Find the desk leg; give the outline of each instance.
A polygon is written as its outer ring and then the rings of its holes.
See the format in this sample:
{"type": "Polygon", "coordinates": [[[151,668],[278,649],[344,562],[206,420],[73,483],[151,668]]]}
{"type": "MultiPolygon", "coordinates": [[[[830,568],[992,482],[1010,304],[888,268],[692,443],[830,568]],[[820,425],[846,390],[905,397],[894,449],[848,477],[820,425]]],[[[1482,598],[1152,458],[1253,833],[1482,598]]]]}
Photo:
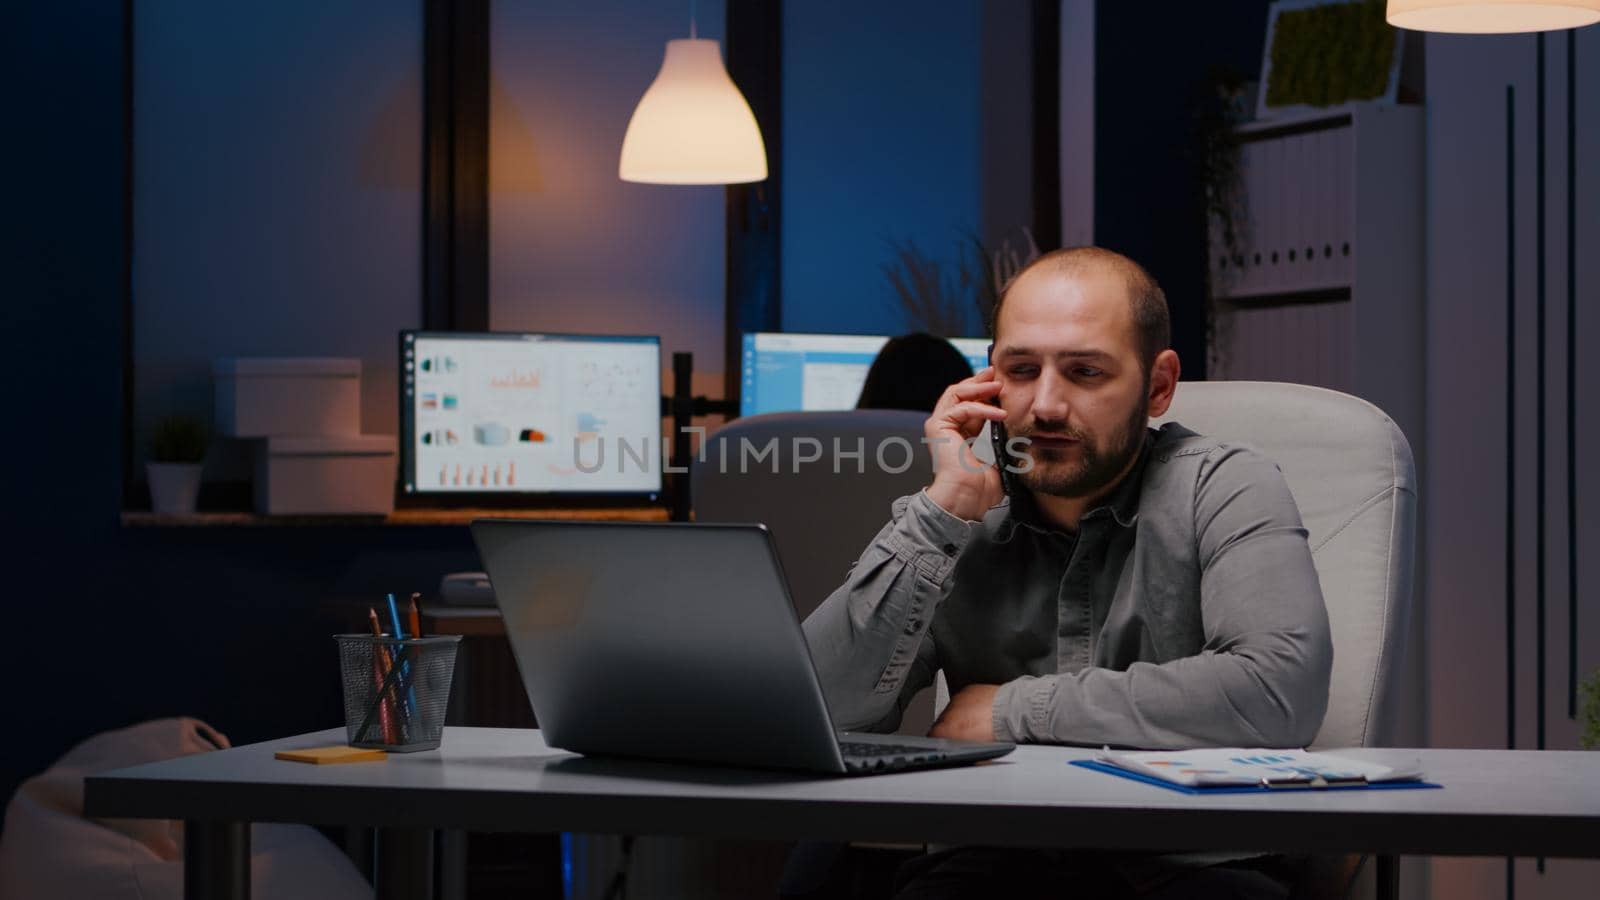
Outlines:
{"type": "Polygon", "coordinates": [[[250,823],[187,820],[185,824],[184,879],[184,897],[189,900],[250,900],[250,823]]]}
{"type": "Polygon", "coordinates": [[[458,829],[443,829],[438,832],[438,900],[467,900],[467,833],[458,829]]]}
{"type": "Polygon", "coordinates": [[[1379,855],[1375,857],[1376,867],[1376,894],[1377,900],[1399,900],[1399,857],[1394,855],[1379,855]]]}
{"type": "Polygon", "coordinates": [[[376,856],[374,870],[374,887],[377,900],[432,900],[434,893],[434,832],[428,829],[379,828],[376,835],[376,856]]]}
{"type": "Polygon", "coordinates": [[[373,878],[375,847],[374,828],[367,826],[346,826],[345,831],[344,850],[363,878],[370,883],[373,878]]]}

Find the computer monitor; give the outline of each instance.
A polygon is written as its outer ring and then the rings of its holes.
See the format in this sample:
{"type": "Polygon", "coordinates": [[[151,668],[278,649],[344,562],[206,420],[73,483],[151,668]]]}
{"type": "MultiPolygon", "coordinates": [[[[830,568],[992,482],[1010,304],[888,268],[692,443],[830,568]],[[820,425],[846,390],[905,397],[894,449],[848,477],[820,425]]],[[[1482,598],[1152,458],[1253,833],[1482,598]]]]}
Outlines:
{"type": "Polygon", "coordinates": [[[654,500],[662,490],[661,439],[660,340],[654,336],[404,331],[400,334],[402,492],[410,496],[507,497],[542,494],[585,495],[654,500]]]}
{"type": "MultiPolygon", "coordinates": [[[[888,336],[777,333],[748,333],[743,336],[741,391],[741,416],[775,412],[851,409],[855,407],[870,366],[888,336]]],[[[987,365],[988,338],[957,338],[950,341],[968,360],[975,371],[987,365]]]]}

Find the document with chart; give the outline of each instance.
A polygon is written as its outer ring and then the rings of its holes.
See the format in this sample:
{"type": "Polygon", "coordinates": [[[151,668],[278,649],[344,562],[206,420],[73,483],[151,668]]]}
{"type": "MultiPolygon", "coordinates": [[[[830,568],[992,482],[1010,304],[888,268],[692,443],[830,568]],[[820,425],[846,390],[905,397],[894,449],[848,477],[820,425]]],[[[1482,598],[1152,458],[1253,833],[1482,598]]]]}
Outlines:
{"type": "Polygon", "coordinates": [[[1103,752],[1093,760],[1076,761],[1077,765],[1184,789],[1367,786],[1435,786],[1424,783],[1419,761],[1414,759],[1388,765],[1327,753],[1293,749],[1209,748],[1183,751],[1103,752]]]}

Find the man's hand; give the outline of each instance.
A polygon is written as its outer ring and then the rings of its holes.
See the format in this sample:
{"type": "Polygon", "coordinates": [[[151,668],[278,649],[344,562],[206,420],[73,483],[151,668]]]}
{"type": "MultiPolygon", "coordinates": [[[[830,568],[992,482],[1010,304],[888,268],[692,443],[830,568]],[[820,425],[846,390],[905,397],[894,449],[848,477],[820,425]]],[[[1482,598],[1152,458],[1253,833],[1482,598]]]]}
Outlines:
{"type": "Polygon", "coordinates": [[[978,458],[966,442],[979,434],[985,422],[1004,422],[1005,412],[991,402],[999,394],[1001,386],[992,367],[985,367],[971,377],[953,385],[944,392],[925,425],[925,438],[932,456],[935,481],[926,491],[935,503],[951,514],[969,521],[977,521],[1003,497],[998,469],[978,458]]]}
{"type": "Polygon", "coordinates": [[[929,732],[929,736],[934,737],[983,742],[993,742],[995,738],[992,721],[992,707],[999,685],[985,684],[974,684],[966,687],[954,695],[929,732]]]}

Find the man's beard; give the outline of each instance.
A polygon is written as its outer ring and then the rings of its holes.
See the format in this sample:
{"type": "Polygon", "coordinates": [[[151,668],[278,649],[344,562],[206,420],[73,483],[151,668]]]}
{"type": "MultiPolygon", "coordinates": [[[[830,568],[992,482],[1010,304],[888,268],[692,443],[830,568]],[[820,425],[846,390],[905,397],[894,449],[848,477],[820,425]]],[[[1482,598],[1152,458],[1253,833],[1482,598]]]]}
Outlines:
{"type": "Polygon", "coordinates": [[[1035,460],[1031,471],[1016,474],[1024,486],[1038,493],[1065,498],[1092,497],[1110,486],[1142,449],[1148,417],[1141,392],[1140,402],[1125,421],[1123,427],[1101,439],[1063,424],[1035,422],[1021,438],[1039,430],[1052,435],[1064,435],[1079,441],[1075,448],[1080,457],[1074,465],[1066,461],[1071,450],[1046,449],[1030,443],[1026,452],[1035,460]]]}

